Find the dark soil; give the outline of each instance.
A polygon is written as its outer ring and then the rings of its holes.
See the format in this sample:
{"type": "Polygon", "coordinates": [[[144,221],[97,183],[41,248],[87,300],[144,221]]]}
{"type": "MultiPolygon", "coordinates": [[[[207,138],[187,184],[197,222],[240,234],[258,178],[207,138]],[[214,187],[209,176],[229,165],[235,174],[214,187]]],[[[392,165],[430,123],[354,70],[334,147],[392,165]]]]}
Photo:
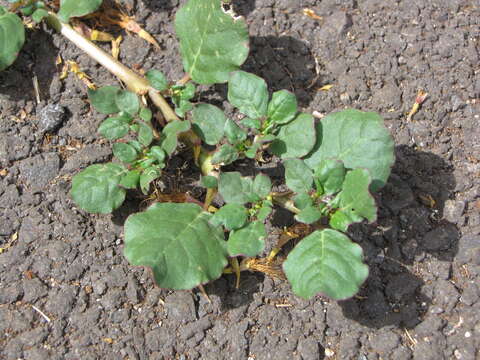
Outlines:
{"type": "MultiPolygon", "coordinates": [[[[287,283],[257,274],[243,274],[239,291],[234,288],[234,278],[226,276],[206,286],[211,303],[197,290],[172,292],[156,288],[147,269],[130,267],[122,254],[122,223],[139,199],[134,199],[113,216],[92,216],[76,209],[68,195],[72,174],[90,164],[110,159],[110,145],[98,137],[96,130],[103,117],[89,109],[85,85],[72,74],[62,81],[54,61],[59,53],[64,60],[75,60],[97,85],[116,84],[116,79],[59,36],[45,29],[28,30],[28,41],[16,64],[0,75],[0,248],[0,359],[324,359],[453,359],[472,360],[480,358],[480,91],[479,62],[480,11],[478,1],[460,0],[409,1],[349,0],[298,1],[240,0],[236,11],[247,18],[251,34],[252,53],[244,68],[266,78],[271,90],[286,88],[295,91],[306,111],[327,113],[347,107],[380,112],[396,141],[396,161],[389,183],[376,197],[380,207],[378,223],[351,227],[350,236],[362,246],[372,273],[357,296],[341,303],[318,297],[306,302],[293,295],[287,283]],[[405,118],[421,88],[430,95],[411,122],[405,118]],[[38,77],[41,103],[36,102],[31,77],[38,77]],[[318,21],[302,14],[306,6],[323,18],[318,21]],[[328,83],[334,86],[328,91],[317,90],[328,83]]],[[[155,51],[139,38],[126,34],[121,46],[121,59],[126,65],[161,69],[174,80],[183,77],[172,20],[179,1],[128,0],[138,21],[159,40],[162,49],[155,51]]]]}

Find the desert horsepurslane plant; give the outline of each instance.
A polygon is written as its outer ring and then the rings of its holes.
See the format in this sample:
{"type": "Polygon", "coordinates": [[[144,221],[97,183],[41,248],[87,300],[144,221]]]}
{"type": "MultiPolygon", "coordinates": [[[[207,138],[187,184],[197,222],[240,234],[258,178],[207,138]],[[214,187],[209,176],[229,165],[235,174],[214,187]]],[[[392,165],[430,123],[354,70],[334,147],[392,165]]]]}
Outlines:
{"type": "MultiPolygon", "coordinates": [[[[143,77],[124,66],[76,32],[69,24],[71,18],[90,14],[98,9],[103,0],[61,0],[59,9],[50,9],[43,2],[11,1],[16,9],[38,21],[44,20],[119,78],[128,90],[114,85],[88,91],[90,102],[97,111],[109,117],[100,124],[98,132],[112,142],[114,161],[90,166],[73,176],[71,195],[78,207],[92,213],[109,213],[122,206],[128,190],[139,190],[146,195],[151,194],[153,182],[161,177],[163,170],[182,142],[190,147],[201,174],[201,185],[207,189],[203,204],[197,200],[183,203],[157,202],[141,212],[129,216],[125,224],[124,254],[131,264],[151,267],[157,284],[162,288],[189,289],[213,281],[225,273],[237,273],[250,269],[249,264],[264,252],[267,233],[265,223],[276,205],[294,213],[297,223],[310,224],[311,231],[291,250],[283,263],[283,271],[296,295],[307,299],[319,293],[339,300],[355,295],[368,275],[368,266],[364,264],[361,247],[349,239],[347,231],[351,224],[363,221],[375,222],[377,210],[372,194],[386,184],[394,159],[393,142],[380,116],[374,113],[349,109],[330,114],[317,122],[312,115],[299,111],[295,94],[285,90],[270,93],[264,79],[240,69],[249,53],[249,37],[245,21],[219,0],[190,0],[177,11],[175,25],[186,77],[176,83],[169,81],[160,70],[152,69],[143,77]],[[235,171],[223,171],[227,164],[231,169],[237,161],[261,161],[266,151],[279,158],[285,169],[286,192],[273,192],[271,178],[261,173],[252,178],[235,171]],[[209,85],[226,83],[228,87],[227,99],[240,115],[236,122],[213,104],[194,102],[197,84],[209,85]],[[153,107],[159,108],[167,122],[163,127],[153,123],[153,107]],[[223,206],[211,206],[217,192],[221,197],[223,206]]],[[[25,36],[22,22],[17,15],[0,7],[0,70],[12,63],[20,50],[25,36]]],[[[284,238],[267,257],[259,259],[266,265],[275,261],[275,255],[289,238],[284,238]]]]}

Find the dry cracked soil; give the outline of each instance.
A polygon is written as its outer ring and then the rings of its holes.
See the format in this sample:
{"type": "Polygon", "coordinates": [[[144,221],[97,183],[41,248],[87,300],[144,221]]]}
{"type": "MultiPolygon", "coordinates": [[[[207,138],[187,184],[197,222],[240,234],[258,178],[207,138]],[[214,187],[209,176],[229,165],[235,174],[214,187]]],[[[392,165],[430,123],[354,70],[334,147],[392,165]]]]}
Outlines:
{"type": "MultiPolygon", "coordinates": [[[[281,359],[428,360],[451,359],[471,360],[480,359],[480,82],[479,69],[480,3],[476,0],[360,0],[246,0],[233,2],[236,12],[246,17],[251,36],[251,55],[243,68],[265,77],[272,91],[284,88],[295,91],[303,109],[324,114],[347,107],[380,112],[395,140],[396,161],[389,182],[378,194],[379,215],[376,223],[351,227],[348,235],[362,246],[371,274],[356,297],[339,303],[319,296],[307,301],[294,297],[287,283],[256,273],[242,275],[240,289],[235,289],[233,277],[225,276],[205,287],[211,303],[198,291],[169,291],[156,288],[147,269],[130,267],[122,254],[122,223],[139,203],[138,194],[131,195],[126,205],[112,215],[92,216],[76,208],[68,195],[71,177],[85,166],[111,159],[111,147],[95,133],[103,117],[90,109],[85,85],[72,74],[62,81],[54,59],[75,60],[97,85],[117,84],[116,79],[58,35],[42,27],[28,31],[28,40],[16,63],[0,75],[0,359],[84,359],[281,359]],[[428,98],[411,121],[406,118],[419,89],[428,92],[428,98]],[[38,78],[40,103],[35,97],[31,78],[38,78]],[[304,15],[304,7],[316,12],[317,19],[304,15]],[[333,85],[328,91],[318,90],[328,84],[333,85]]],[[[125,33],[119,58],[128,66],[161,69],[173,80],[183,76],[172,20],[182,0],[125,0],[136,20],[158,39],[161,48],[157,51],[138,38],[125,33]]],[[[172,160],[171,186],[177,186],[174,175],[184,169],[189,177],[190,162],[180,156],[172,160]]],[[[204,91],[197,100],[208,99],[223,104],[226,88],[220,85],[213,91],[204,91]]],[[[292,220],[277,210],[271,223],[278,228],[292,220]]]]}

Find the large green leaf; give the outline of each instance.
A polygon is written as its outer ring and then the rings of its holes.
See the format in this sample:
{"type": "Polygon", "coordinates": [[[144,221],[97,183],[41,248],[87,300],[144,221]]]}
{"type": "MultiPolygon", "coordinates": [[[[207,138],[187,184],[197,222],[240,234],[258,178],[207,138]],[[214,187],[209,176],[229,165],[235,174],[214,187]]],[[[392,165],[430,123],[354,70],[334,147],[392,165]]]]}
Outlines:
{"type": "Polygon", "coordinates": [[[71,17],[80,17],[92,13],[98,9],[102,3],[103,0],[61,0],[60,5],[60,9],[58,15],[61,21],[67,23],[71,17]]]}
{"type": "Polygon", "coordinates": [[[376,191],[385,184],[389,176],[394,160],[394,144],[391,136],[385,127],[382,119],[378,114],[371,112],[364,112],[354,109],[350,109],[327,115],[316,125],[317,141],[311,153],[306,157],[305,161],[310,168],[315,169],[324,158],[336,158],[342,160],[347,169],[364,168],[369,170],[373,179],[372,190],[376,191]]]}
{"type": "MultiPolygon", "coordinates": [[[[228,98],[229,102],[240,110],[240,112],[252,119],[258,119],[267,115],[268,95],[267,84],[262,78],[250,73],[242,71],[237,71],[232,73],[228,81],[228,98]]],[[[245,124],[249,127],[257,128],[250,124],[245,124]]]]}
{"type": "Polygon", "coordinates": [[[273,93],[272,98],[268,106],[268,115],[269,121],[279,124],[284,124],[294,119],[297,112],[297,101],[296,96],[292,93],[286,90],[281,90],[273,93]]]}
{"type": "Polygon", "coordinates": [[[265,239],[267,235],[265,225],[260,221],[255,221],[238,230],[235,230],[230,233],[227,245],[229,256],[236,256],[241,255],[253,257],[258,255],[265,248],[265,239]]]}
{"type": "Polygon", "coordinates": [[[310,169],[302,160],[294,158],[295,159],[286,159],[282,162],[285,169],[285,178],[286,184],[290,190],[294,191],[298,193],[308,193],[312,189],[313,185],[313,177],[312,172],[310,169]]]}
{"type": "Polygon", "coordinates": [[[319,293],[337,300],[348,298],[356,294],[368,275],[368,268],[362,261],[362,250],[360,246],[352,242],[346,235],[331,229],[326,229],[321,231],[317,230],[302,240],[289,254],[283,265],[284,272],[292,286],[293,292],[300,297],[307,299],[319,293]]]}
{"type": "Polygon", "coordinates": [[[123,177],[128,172],[122,165],[113,163],[91,165],[73,177],[72,182],[71,196],[75,203],[81,208],[92,213],[110,213],[121,205],[125,199],[126,191],[119,185],[123,177]]]}
{"type": "Polygon", "coordinates": [[[365,218],[371,222],[375,220],[377,215],[377,210],[374,198],[369,192],[369,188],[371,181],[370,173],[365,169],[356,169],[347,173],[341,191],[338,195],[337,201],[339,208],[333,215],[330,220],[330,225],[334,228],[338,229],[345,232],[350,224],[361,221],[365,218]]]}
{"type": "Polygon", "coordinates": [[[316,138],[315,134],[314,119],[310,114],[301,113],[292,121],[286,124],[281,127],[276,139],[272,143],[269,148],[272,153],[283,158],[299,158],[304,156],[311,151],[315,143],[316,138]]]}
{"type": "Polygon", "coordinates": [[[17,57],[19,52],[23,45],[25,40],[25,31],[21,19],[16,15],[7,11],[4,7],[0,6],[0,71],[3,70],[14,62],[17,57]]]}
{"type": "Polygon", "coordinates": [[[131,215],[125,223],[125,241],[124,254],[131,264],[151,267],[157,284],[162,288],[175,289],[190,289],[199,285],[216,279],[221,276],[223,269],[227,263],[227,251],[222,228],[208,223],[211,215],[195,204],[187,203],[158,203],[153,205],[144,212],[131,215]]]}
{"type": "Polygon", "coordinates": [[[210,145],[215,145],[223,138],[226,119],[223,111],[214,105],[208,104],[199,104],[193,109],[192,114],[193,121],[192,128],[195,133],[206,143],[210,145]]]}
{"type": "Polygon", "coordinates": [[[180,41],[180,46],[185,72],[189,73],[192,79],[196,82],[202,84],[225,83],[228,79],[229,73],[236,70],[245,61],[249,51],[248,41],[249,37],[247,27],[243,18],[234,18],[223,10],[221,0],[189,0],[184,6],[177,11],[175,22],[175,29],[180,41]]]}

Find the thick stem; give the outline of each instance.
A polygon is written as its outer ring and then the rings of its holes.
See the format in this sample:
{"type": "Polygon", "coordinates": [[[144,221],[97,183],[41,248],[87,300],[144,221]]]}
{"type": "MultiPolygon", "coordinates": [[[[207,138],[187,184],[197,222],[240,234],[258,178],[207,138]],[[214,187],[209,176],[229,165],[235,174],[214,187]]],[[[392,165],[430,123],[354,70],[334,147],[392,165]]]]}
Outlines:
{"type": "Polygon", "coordinates": [[[296,208],[292,199],[291,200],[292,194],[292,192],[288,191],[289,192],[279,193],[273,193],[271,194],[273,203],[280,206],[289,211],[295,214],[296,214],[300,213],[300,209],[296,208]]]}

